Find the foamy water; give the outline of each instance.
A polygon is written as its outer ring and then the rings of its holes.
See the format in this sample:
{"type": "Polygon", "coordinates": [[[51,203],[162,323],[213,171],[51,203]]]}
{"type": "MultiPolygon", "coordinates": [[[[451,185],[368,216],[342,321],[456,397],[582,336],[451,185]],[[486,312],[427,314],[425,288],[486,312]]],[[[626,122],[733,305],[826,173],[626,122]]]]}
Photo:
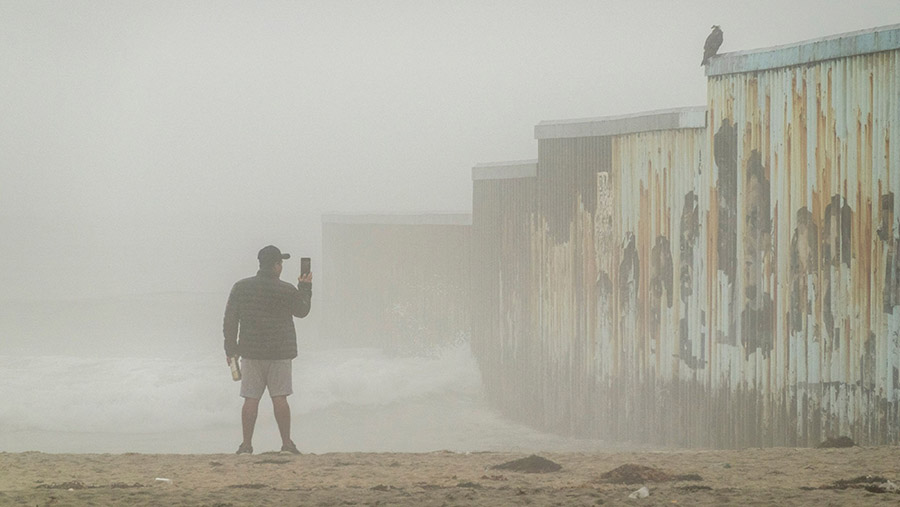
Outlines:
{"type": "MultiPolygon", "coordinates": [[[[0,414],[0,451],[213,453],[233,452],[240,440],[240,410],[239,383],[233,382],[223,357],[167,359],[66,357],[44,356],[0,356],[0,396],[5,408],[0,414]]],[[[291,397],[293,438],[304,452],[396,451],[401,452],[503,450],[588,450],[602,448],[602,443],[543,434],[502,418],[484,402],[477,365],[466,345],[443,351],[434,357],[391,357],[373,349],[347,349],[304,351],[294,362],[294,393],[291,397]]],[[[258,452],[279,449],[280,442],[268,397],[263,397],[253,445],[258,452]]]]}

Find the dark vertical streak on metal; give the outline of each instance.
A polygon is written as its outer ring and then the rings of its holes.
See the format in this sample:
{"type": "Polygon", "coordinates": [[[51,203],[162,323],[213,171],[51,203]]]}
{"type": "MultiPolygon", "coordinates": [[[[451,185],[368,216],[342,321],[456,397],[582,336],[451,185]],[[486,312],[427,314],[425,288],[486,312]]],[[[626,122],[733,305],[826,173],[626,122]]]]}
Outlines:
{"type": "Polygon", "coordinates": [[[743,198],[745,213],[743,225],[743,251],[744,283],[743,306],[741,318],[741,340],[746,356],[760,349],[766,358],[773,347],[774,325],[773,301],[770,294],[765,291],[765,264],[770,256],[772,244],[771,238],[772,222],[770,214],[771,200],[770,185],[758,151],[752,149],[747,165],[743,198]]]}

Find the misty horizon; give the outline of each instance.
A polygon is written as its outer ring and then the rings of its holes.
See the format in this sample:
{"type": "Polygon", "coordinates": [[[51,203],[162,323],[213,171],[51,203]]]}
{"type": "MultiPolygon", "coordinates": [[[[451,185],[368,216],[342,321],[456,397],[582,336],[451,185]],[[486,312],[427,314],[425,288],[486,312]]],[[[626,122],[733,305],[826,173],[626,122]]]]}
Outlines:
{"type": "MultiPolygon", "coordinates": [[[[726,37],[720,53],[766,47],[899,22],[900,8],[895,1],[766,3],[750,5],[724,2],[467,2],[447,4],[339,2],[328,4],[269,2],[258,4],[157,2],[124,4],[85,2],[0,2],[0,43],[8,62],[0,73],[0,227],[6,239],[0,247],[0,300],[74,298],[176,291],[227,292],[234,278],[253,271],[257,248],[270,243],[320,264],[322,213],[470,211],[472,167],[478,163],[535,158],[537,149],[532,127],[542,120],[616,115],[705,103],[705,77],[699,63],[710,24],[722,25],[726,37]]],[[[287,279],[299,268],[289,263],[284,274],[287,279]]]]}

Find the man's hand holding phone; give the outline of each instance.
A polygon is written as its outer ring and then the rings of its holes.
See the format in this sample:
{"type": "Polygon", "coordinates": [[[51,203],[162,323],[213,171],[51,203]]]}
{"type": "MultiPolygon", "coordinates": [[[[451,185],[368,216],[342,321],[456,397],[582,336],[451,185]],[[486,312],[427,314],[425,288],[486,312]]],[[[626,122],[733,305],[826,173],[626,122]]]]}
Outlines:
{"type": "Polygon", "coordinates": [[[297,282],[304,283],[312,283],[311,263],[311,259],[308,257],[301,257],[301,268],[300,275],[297,282]]]}

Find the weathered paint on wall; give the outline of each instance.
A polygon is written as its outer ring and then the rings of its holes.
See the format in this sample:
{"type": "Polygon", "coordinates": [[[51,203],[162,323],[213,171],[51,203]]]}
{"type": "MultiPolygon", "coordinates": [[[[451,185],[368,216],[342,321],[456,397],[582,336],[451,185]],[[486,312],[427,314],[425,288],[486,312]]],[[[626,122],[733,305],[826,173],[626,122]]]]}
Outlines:
{"type": "MultiPolygon", "coordinates": [[[[900,191],[900,49],[866,54],[829,53],[828,41],[815,41],[815,52],[782,48],[777,52],[839,55],[824,61],[805,60],[793,66],[783,54],[765,69],[766,56],[741,54],[755,70],[745,73],[710,72],[707,123],[698,123],[695,109],[614,118],[542,123],[535,131],[540,143],[536,177],[517,187],[505,182],[475,182],[474,219],[476,234],[473,259],[496,284],[493,291],[477,290],[483,310],[475,315],[473,340],[491,398],[505,411],[544,428],[567,433],[681,445],[736,447],[752,445],[812,445],[829,436],[846,435],[863,444],[898,443],[900,388],[900,226],[893,199],[900,191]],[[497,243],[505,233],[516,241],[497,243]]],[[[739,61],[718,65],[722,69],[741,68],[739,61]]],[[[876,33],[875,40],[897,40],[876,33]]],[[[848,47],[846,37],[832,44],[848,47]]]]}
{"type": "Polygon", "coordinates": [[[469,268],[471,233],[471,215],[331,215],[323,217],[323,254],[322,285],[323,317],[322,334],[331,343],[378,347],[399,353],[428,353],[434,348],[469,339],[471,326],[469,278],[465,274],[469,268]]]}
{"type": "Polygon", "coordinates": [[[543,388],[548,400],[541,408],[543,427],[566,433],[600,435],[609,438],[659,439],[684,443],[685,438],[666,438],[666,432],[678,430],[669,418],[680,413],[689,403],[669,403],[679,398],[663,395],[685,375],[689,381],[693,373],[682,365],[681,354],[693,362],[703,361],[703,341],[678,340],[681,330],[699,332],[701,307],[681,297],[701,293],[699,278],[692,277],[703,260],[693,253],[701,239],[699,216],[700,199],[694,189],[702,186],[705,137],[705,115],[683,127],[666,130],[630,132],[627,128],[619,134],[585,138],[547,137],[539,139],[539,227],[533,240],[541,245],[541,339],[545,346],[543,388]]]}
{"type": "Polygon", "coordinates": [[[873,443],[898,442],[898,384],[900,317],[896,268],[898,225],[893,202],[900,189],[900,149],[897,129],[900,125],[900,51],[894,50],[750,73],[717,75],[709,79],[710,144],[718,190],[734,186],[735,200],[722,199],[710,216],[711,227],[740,231],[730,239],[738,256],[723,260],[706,275],[717,281],[727,277],[733,282],[711,298],[710,327],[721,344],[741,344],[743,355],[736,354],[730,346],[718,347],[711,358],[737,374],[719,380],[728,386],[739,385],[759,401],[759,425],[795,432],[800,443],[812,443],[835,434],[849,435],[860,441],[873,443]]]}

